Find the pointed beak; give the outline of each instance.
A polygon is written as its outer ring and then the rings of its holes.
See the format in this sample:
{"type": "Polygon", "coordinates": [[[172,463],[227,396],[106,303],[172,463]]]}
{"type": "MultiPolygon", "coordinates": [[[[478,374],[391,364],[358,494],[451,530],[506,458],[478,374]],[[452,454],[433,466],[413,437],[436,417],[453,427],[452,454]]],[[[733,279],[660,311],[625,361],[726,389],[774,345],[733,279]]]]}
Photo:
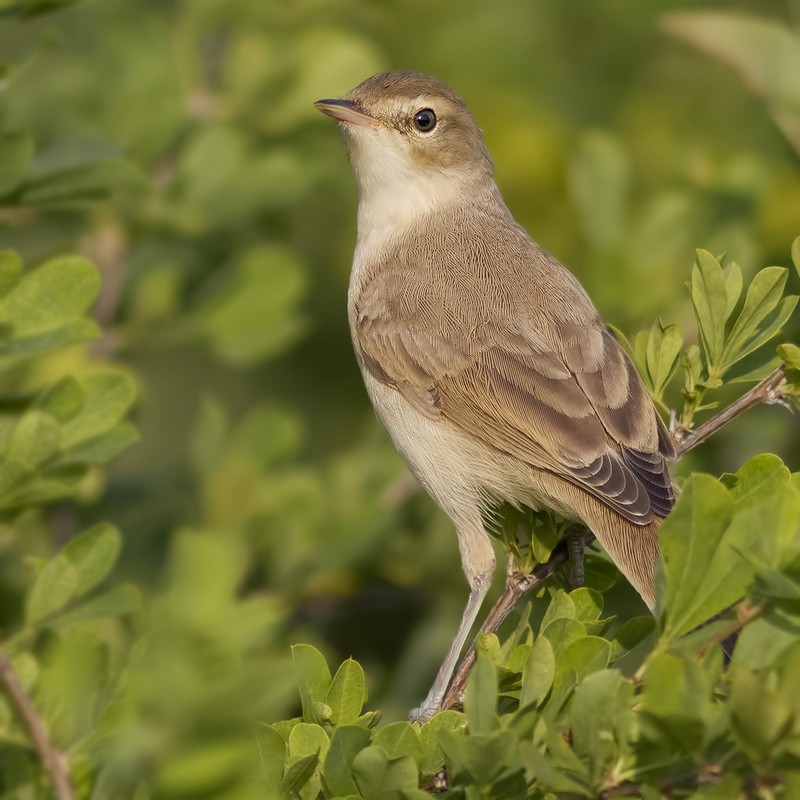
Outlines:
{"type": "Polygon", "coordinates": [[[313,104],[319,111],[342,122],[360,125],[381,125],[380,121],[361,110],[355,102],[344,99],[322,99],[313,104]]]}

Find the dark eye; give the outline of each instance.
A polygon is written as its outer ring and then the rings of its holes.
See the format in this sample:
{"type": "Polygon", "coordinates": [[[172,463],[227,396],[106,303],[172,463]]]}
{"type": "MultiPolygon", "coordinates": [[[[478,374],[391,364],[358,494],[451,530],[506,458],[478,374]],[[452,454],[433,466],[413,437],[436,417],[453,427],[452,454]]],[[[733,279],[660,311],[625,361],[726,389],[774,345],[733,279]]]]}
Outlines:
{"type": "Polygon", "coordinates": [[[436,115],[432,109],[423,109],[415,113],[413,120],[414,125],[417,130],[424,133],[430,132],[435,128],[437,121],[436,115]]]}

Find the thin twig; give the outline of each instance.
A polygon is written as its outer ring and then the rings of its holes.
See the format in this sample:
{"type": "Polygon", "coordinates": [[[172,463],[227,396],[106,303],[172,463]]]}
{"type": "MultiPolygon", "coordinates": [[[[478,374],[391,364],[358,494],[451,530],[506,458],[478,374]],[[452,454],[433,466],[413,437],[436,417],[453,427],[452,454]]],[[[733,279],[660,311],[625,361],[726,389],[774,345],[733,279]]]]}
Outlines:
{"type": "Polygon", "coordinates": [[[6,655],[0,650],[0,684],[22,723],[26,729],[44,768],[52,782],[57,800],[74,800],[75,796],[65,766],[65,760],[50,740],[44,725],[6,655]]]}
{"type": "Polygon", "coordinates": [[[680,458],[684,454],[704,441],[747,411],[761,404],[781,404],[791,409],[782,395],[782,390],[786,382],[786,378],[783,367],[778,367],[758,384],[724,409],[708,420],[695,430],[687,433],[682,433],[679,427],[674,433],[676,458],[680,458]]]}

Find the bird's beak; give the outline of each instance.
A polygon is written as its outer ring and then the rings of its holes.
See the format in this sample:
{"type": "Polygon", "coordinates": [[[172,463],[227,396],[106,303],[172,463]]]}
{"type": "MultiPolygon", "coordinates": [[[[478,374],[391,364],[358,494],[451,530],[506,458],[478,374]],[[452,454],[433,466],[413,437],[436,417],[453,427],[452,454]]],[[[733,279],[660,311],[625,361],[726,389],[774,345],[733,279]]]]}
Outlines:
{"type": "Polygon", "coordinates": [[[342,122],[360,125],[381,125],[380,121],[360,109],[357,104],[352,101],[344,99],[322,99],[313,104],[319,111],[336,119],[342,122]]]}

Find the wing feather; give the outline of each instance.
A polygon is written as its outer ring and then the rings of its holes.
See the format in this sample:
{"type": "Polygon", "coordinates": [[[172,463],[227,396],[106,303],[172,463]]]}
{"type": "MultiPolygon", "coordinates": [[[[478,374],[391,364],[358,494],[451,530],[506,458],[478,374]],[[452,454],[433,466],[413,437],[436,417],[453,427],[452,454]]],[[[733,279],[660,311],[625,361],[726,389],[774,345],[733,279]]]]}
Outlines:
{"type": "MultiPolygon", "coordinates": [[[[431,281],[416,271],[383,265],[361,288],[352,319],[361,364],[379,380],[393,386],[429,416],[441,416],[491,446],[537,468],[548,470],[579,486],[630,521],[642,525],[667,514],[675,500],[667,462],[672,455],[671,442],[631,362],[612,335],[605,328],[578,283],[553,261],[569,278],[559,277],[560,304],[518,302],[512,313],[483,313],[478,320],[465,318],[465,279],[431,281]]],[[[506,306],[512,301],[493,288],[506,306]]]]}

